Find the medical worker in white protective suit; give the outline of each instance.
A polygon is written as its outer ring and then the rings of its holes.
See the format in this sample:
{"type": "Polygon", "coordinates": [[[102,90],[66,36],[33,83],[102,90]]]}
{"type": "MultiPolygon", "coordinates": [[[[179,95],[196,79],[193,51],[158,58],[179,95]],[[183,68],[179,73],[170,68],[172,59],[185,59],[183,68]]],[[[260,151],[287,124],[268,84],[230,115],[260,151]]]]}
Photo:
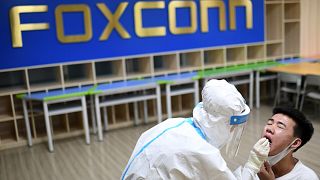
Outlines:
{"type": "Polygon", "coordinates": [[[208,81],[202,91],[202,96],[203,102],[199,103],[194,109],[192,118],[171,118],[159,124],[145,132],[141,135],[129,160],[120,179],[197,179],[201,180],[210,179],[216,179],[220,180],[229,179],[253,179],[256,173],[259,171],[262,164],[267,158],[269,150],[269,141],[265,138],[260,139],[254,146],[244,167],[239,167],[233,174],[221,155],[220,150],[225,144],[228,156],[235,156],[239,146],[241,135],[249,115],[250,110],[242,96],[235,87],[224,80],[213,80],[208,81]]]}

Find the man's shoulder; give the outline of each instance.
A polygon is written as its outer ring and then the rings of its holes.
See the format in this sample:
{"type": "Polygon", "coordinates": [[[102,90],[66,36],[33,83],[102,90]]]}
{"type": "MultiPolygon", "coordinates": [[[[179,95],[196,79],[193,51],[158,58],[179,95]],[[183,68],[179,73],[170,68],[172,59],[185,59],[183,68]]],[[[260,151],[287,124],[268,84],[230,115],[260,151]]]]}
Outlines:
{"type": "Polygon", "coordinates": [[[319,179],[315,172],[310,168],[305,165],[299,160],[293,169],[287,174],[281,177],[277,178],[277,180],[297,179],[302,180],[319,180],[319,179]]]}
{"type": "Polygon", "coordinates": [[[315,172],[310,168],[304,164],[299,160],[297,164],[296,163],[296,167],[300,170],[298,171],[302,173],[300,174],[304,174],[306,177],[306,178],[310,179],[308,178],[313,179],[319,179],[315,172]]]}

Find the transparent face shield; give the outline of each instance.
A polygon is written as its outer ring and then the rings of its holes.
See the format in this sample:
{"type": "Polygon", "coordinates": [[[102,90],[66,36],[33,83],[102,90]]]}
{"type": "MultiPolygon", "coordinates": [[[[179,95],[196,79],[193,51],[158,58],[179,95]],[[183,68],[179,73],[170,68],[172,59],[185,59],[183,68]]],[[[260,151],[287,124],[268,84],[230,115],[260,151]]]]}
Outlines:
{"type": "Polygon", "coordinates": [[[245,128],[247,120],[248,120],[250,111],[250,109],[246,104],[246,109],[239,115],[231,116],[230,121],[230,126],[231,126],[229,139],[227,144],[226,147],[226,153],[229,158],[233,158],[237,155],[239,148],[241,140],[241,137],[245,128]]]}

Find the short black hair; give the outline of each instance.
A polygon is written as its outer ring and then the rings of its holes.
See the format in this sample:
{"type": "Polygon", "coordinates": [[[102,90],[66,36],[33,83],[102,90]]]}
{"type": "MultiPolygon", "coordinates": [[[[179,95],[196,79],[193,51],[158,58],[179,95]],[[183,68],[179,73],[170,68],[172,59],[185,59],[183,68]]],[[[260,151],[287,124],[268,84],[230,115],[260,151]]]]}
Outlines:
{"type": "Polygon", "coordinates": [[[273,115],[281,113],[291,118],[296,124],[294,128],[294,137],[297,137],[301,139],[302,141],[301,145],[293,151],[295,152],[310,140],[314,132],[314,129],[312,124],[311,121],[308,120],[302,112],[296,109],[289,107],[277,107],[273,109],[273,115]]]}

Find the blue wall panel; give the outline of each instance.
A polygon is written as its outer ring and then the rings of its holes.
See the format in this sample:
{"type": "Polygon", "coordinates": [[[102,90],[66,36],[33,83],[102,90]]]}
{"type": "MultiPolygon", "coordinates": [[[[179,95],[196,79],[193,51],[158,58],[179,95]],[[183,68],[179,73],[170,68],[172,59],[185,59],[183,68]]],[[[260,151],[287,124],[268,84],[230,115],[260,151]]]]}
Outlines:
{"type": "MultiPolygon", "coordinates": [[[[226,7],[226,23],[227,27],[226,31],[219,31],[218,10],[209,9],[209,32],[205,33],[201,32],[200,11],[199,1],[194,1],[197,6],[197,28],[196,33],[175,35],[170,32],[169,26],[168,3],[171,1],[165,1],[165,9],[152,9],[142,11],[144,27],[164,26],[166,30],[166,35],[159,37],[137,37],[134,26],[134,6],[137,1],[133,0],[127,1],[119,1],[105,0],[101,1],[93,0],[56,0],[52,1],[38,0],[29,1],[25,0],[0,0],[0,20],[1,24],[0,43],[0,50],[1,58],[0,69],[6,69],[67,62],[93,59],[125,56],[141,54],[163,52],[218,46],[258,42],[264,42],[264,0],[253,0],[253,29],[246,29],[245,8],[241,7],[236,8],[236,14],[237,30],[230,30],[228,0],[224,0],[226,7]],[[88,42],[68,43],[63,43],[59,42],[56,34],[55,10],[57,6],[64,4],[86,4],[90,9],[92,24],[93,36],[88,42]],[[20,15],[21,23],[37,23],[44,22],[49,23],[50,29],[46,30],[23,31],[22,36],[23,46],[15,48],[12,45],[12,41],[9,15],[10,9],[14,6],[20,6],[22,5],[48,5],[48,11],[40,13],[24,13],[20,15]],[[131,39],[123,39],[114,28],[109,38],[104,41],[99,41],[99,37],[108,23],[108,21],[98,8],[95,3],[104,3],[114,13],[121,2],[128,2],[128,5],[121,17],[119,21],[131,36],[131,39]]],[[[64,13],[63,17],[64,23],[64,31],[65,35],[72,35],[84,33],[84,23],[82,19],[84,14],[77,12],[75,13],[64,13]]],[[[189,9],[185,8],[177,8],[177,27],[185,27],[190,25],[189,9]]]]}

